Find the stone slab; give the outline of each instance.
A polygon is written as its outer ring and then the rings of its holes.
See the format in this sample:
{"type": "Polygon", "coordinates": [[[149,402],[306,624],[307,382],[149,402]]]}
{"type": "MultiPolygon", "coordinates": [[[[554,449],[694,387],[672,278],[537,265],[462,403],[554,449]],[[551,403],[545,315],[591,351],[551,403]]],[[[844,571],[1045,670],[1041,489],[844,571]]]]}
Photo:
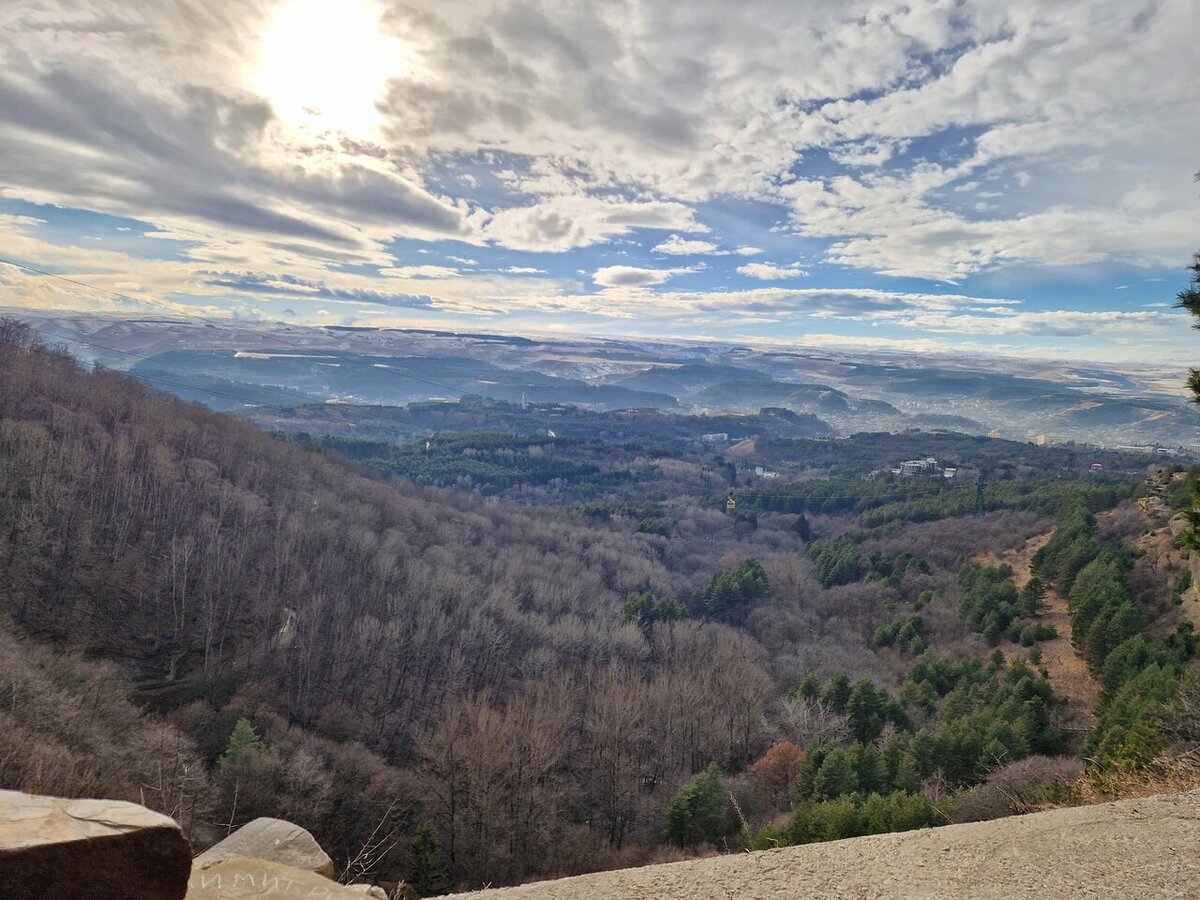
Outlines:
{"type": "Polygon", "coordinates": [[[135,804],[108,800],[74,800],[33,795],[15,791],[0,791],[0,897],[4,900],[43,900],[47,898],[86,898],[100,900],[183,900],[192,861],[190,848],[172,819],[135,804]]]}

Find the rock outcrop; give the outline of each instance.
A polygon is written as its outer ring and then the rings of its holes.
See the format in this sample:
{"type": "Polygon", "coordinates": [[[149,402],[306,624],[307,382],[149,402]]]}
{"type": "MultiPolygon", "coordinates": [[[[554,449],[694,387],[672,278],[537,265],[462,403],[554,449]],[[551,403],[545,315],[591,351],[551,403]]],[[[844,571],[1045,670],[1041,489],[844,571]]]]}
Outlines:
{"type": "Polygon", "coordinates": [[[308,830],[284,820],[263,817],[254,819],[195,858],[194,868],[203,869],[223,860],[237,858],[252,858],[269,861],[331,878],[334,874],[333,862],[308,830]]]}
{"type": "Polygon", "coordinates": [[[191,864],[191,849],[173,820],[135,804],[108,800],[71,800],[0,790],[0,898],[7,900],[42,900],[48,898],[87,898],[91,900],[181,900],[185,897],[191,864]]]}
{"type": "Polygon", "coordinates": [[[333,863],[308,830],[282,819],[259,818],[248,823],[194,859],[187,898],[191,900],[235,900],[268,896],[276,900],[307,898],[314,900],[331,900],[370,897],[376,900],[388,900],[383,889],[367,885],[341,885],[332,880],[334,873],[333,863]]]}
{"type": "Polygon", "coordinates": [[[206,866],[193,868],[186,900],[243,900],[266,897],[276,900],[363,900],[363,896],[373,896],[360,888],[341,885],[319,874],[268,860],[248,858],[234,858],[215,861],[206,866]]]}

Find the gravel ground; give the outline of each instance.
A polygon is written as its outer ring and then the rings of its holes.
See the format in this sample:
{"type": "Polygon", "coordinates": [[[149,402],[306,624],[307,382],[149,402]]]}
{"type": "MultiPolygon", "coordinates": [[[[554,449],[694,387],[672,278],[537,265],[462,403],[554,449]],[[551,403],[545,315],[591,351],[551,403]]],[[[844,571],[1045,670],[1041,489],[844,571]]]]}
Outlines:
{"type": "Polygon", "coordinates": [[[1200,790],[1186,793],[1059,810],[988,822],[869,837],[596,874],[454,896],[494,900],[649,900],[658,898],[752,900],[756,898],[854,898],[934,898],[984,900],[1071,900],[1075,898],[1200,898],[1200,790]]]}

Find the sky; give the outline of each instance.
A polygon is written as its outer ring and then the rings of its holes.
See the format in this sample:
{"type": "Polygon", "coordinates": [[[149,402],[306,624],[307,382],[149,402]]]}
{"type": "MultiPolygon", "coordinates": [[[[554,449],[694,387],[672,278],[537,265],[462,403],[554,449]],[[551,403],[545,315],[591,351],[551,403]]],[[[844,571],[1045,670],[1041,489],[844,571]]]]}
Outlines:
{"type": "Polygon", "coordinates": [[[1159,363],[1195,362],[1200,338],[1173,303],[1200,239],[1200,63],[1200,4],[1192,0],[841,0],[638,2],[619,0],[239,0],[4,0],[0,23],[0,257],[110,291],[107,295],[0,263],[0,306],[145,314],[166,309],[251,320],[700,339],[810,347],[835,346],[1159,363]]]}

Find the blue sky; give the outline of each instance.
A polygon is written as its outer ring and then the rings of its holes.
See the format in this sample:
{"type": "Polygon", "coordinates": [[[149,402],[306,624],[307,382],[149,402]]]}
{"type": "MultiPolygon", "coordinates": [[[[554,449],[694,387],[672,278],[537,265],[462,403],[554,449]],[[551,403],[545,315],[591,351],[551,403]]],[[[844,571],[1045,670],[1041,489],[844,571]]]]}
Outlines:
{"type": "Polygon", "coordinates": [[[837,345],[1119,361],[1188,363],[1196,337],[1171,303],[1200,240],[1197,170],[1200,166],[1200,71],[1191,46],[1200,30],[1200,6],[1189,0],[1007,0],[744,2],[619,2],[287,0],[236,3],[18,0],[0,10],[7,39],[0,54],[0,256],[67,275],[142,302],[129,302],[0,265],[0,306],[144,313],[148,308],[309,323],[416,325],[507,331],[638,335],[811,346],[837,345]]]}

